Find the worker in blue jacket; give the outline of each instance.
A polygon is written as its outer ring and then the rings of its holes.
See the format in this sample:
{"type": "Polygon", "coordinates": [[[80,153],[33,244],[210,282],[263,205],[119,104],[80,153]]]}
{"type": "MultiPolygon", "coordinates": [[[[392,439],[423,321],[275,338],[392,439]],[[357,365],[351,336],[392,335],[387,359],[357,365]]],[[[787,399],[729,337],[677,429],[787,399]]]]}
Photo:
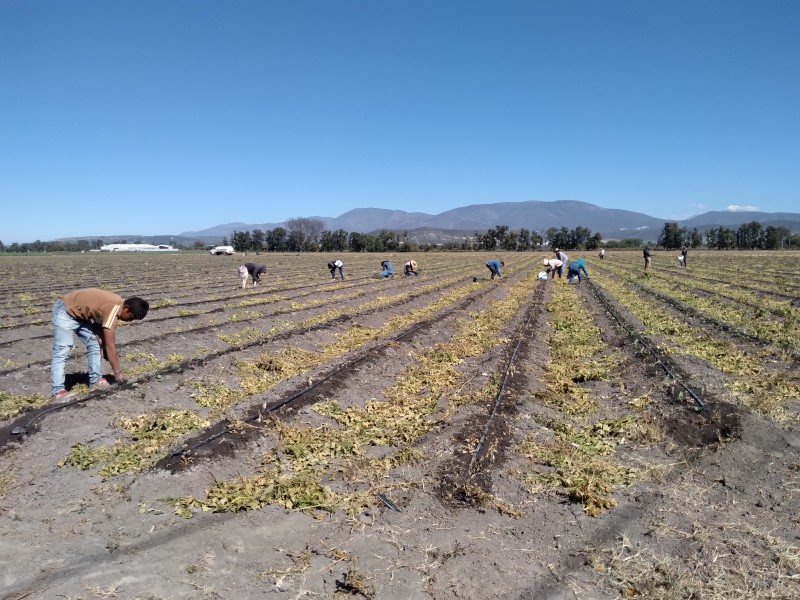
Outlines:
{"type": "Polygon", "coordinates": [[[504,266],[504,261],[494,259],[490,260],[486,263],[486,267],[491,271],[491,276],[492,281],[495,277],[502,277],[501,272],[501,267],[504,266]]]}
{"type": "Polygon", "coordinates": [[[393,263],[385,260],[381,262],[381,266],[382,270],[379,274],[379,276],[384,278],[393,277],[394,273],[393,263]]]}
{"type": "Polygon", "coordinates": [[[581,270],[588,279],[588,274],[585,267],[585,259],[581,257],[569,263],[568,270],[568,283],[572,284],[575,277],[577,276],[579,284],[582,280],[581,275],[581,270]]]}

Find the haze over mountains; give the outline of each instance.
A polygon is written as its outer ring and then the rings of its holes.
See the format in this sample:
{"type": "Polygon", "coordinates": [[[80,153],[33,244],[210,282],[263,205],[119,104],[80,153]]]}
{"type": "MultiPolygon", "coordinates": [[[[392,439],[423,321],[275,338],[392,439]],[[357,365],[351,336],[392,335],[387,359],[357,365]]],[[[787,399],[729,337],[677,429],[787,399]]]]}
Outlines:
{"type": "MultiPolygon", "coordinates": [[[[506,225],[515,230],[524,228],[541,233],[551,227],[587,227],[594,233],[598,232],[606,239],[639,238],[652,241],[657,239],[665,223],[674,220],[650,216],[639,212],[604,208],[590,203],[568,200],[553,201],[528,201],[470,205],[435,214],[376,208],[355,208],[336,217],[310,217],[323,221],[329,230],[343,229],[348,232],[370,233],[382,229],[408,231],[410,240],[422,243],[441,243],[460,240],[463,236],[485,231],[498,225],[506,225]]],[[[697,228],[702,232],[709,228],[723,226],[735,229],[741,224],[757,221],[764,226],[786,227],[795,232],[800,232],[800,213],[775,213],[736,211],[713,211],[677,221],[681,227],[697,228]]],[[[104,241],[125,239],[129,241],[138,240],[151,243],[173,242],[189,245],[198,239],[210,244],[219,243],[235,231],[267,230],[286,225],[280,222],[245,223],[233,222],[201,230],[153,236],[145,236],[129,234],[103,236],[104,241]]]]}
{"type": "MultiPolygon", "coordinates": [[[[312,217],[324,221],[327,229],[367,233],[383,229],[408,231],[413,240],[415,230],[424,230],[427,237],[439,235],[445,238],[458,237],[484,231],[498,225],[507,225],[513,229],[527,228],[532,231],[542,232],[551,227],[588,227],[593,233],[600,232],[604,239],[617,239],[637,237],[647,240],[655,240],[663,229],[664,223],[672,220],[626,210],[608,209],[580,201],[561,200],[557,201],[529,201],[471,205],[450,210],[434,215],[425,213],[373,208],[359,208],[348,211],[337,217],[312,217]]],[[[794,231],[800,231],[800,213],[780,213],[715,211],[676,221],[682,226],[703,230],[721,226],[735,228],[744,223],[759,221],[765,227],[769,225],[786,227],[794,231]]],[[[238,222],[225,224],[198,231],[182,232],[179,237],[208,240],[218,240],[236,231],[268,230],[284,224],[280,223],[249,224],[238,222]]]]}

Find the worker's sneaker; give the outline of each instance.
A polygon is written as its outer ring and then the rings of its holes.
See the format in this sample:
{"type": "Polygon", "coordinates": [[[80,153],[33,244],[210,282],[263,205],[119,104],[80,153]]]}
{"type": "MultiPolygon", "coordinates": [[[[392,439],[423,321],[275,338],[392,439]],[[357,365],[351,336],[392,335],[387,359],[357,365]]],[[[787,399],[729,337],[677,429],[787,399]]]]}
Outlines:
{"type": "Polygon", "coordinates": [[[52,396],[51,401],[58,403],[65,402],[69,400],[75,396],[75,392],[68,391],[65,389],[61,389],[56,393],[52,396]]]}
{"type": "Polygon", "coordinates": [[[95,382],[95,383],[90,385],[90,389],[93,390],[105,388],[111,385],[109,381],[104,377],[102,377],[95,382]]]}

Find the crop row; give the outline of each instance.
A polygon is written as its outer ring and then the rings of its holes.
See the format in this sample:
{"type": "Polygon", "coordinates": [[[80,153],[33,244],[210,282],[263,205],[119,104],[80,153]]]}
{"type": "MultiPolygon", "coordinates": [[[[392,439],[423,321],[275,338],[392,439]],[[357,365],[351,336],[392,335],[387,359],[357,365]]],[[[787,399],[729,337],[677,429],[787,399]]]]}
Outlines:
{"type": "MultiPolygon", "coordinates": [[[[0,324],[7,326],[28,322],[40,322],[47,320],[53,300],[78,287],[100,287],[126,296],[137,295],[149,300],[155,309],[248,296],[254,293],[275,293],[287,290],[309,289],[331,283],[329,274],[325,268],[322,256],[272,256],[267,275],[262,278],[262,288],[241,290],[236,272],[237,263],[206,256],[189,255],[185,256],[164,256],[156,265],[133,256],[95,257],[96,269],[110,268],[115,264],[117,269],[146,270],[139,278],[107,276],[86,281],[79,278],[80,285],[60,283],[61,274],[56,268],[38,273],[40,278],[55,282],[45,287],[26,285],[16,291],[4,290],[4,314],[0,315],[0,324]],[[212,271],[197,269],[204,266],[200,261],[217,261],[212,271]]],[[[447,261],[435,255],[424,263],[423,273],[427,277],[441,271],[455,268],[475,270],[482,265],[473,258],[461,257],[455,261],[447,261]]],[[[368,279],[378,268],[361,256],[349,258],[346,273],[348,282],[368,279]]],[[[10,264],[3,262],[0,267],[7,268],[10,264]]]]}
{"type": "Polygon", "coordinates": [[[755,304],[749,298],[726,296],[716,292],[719,287],[708,284],[698,284],[693,281],[675,281],[673,276],[654,273],[645,278],[631,274],[628,270],[604,264],[598,271],[613,274],[616,279],[638,286],[643,290],[677,302],[692,309],[698,314],[716,322],[726,324],[745,334],[773,343],[800,350],[800,309],[794,307],[786,300],[763,297],[755,304]]]}
{"type": "Polygon", "coordinates": [[[592,281],[603,289],[641,322],[644,334],[656,337],[665,352],[699,359],[731,378],[727,386],[731,394],[742,403],[780,421],[797,418],[786,407],[787,403],[800,395],[800,386],[796,374],[783,368],[780,362],[776,362],[775,348],[755,346],[744,342],[735,343],[719,333],[710,336],[709,326],[702,324],[693,324],[682,314],[632,282],[621,280],[606,269],[596,269],[593,273],[592,281]]]}

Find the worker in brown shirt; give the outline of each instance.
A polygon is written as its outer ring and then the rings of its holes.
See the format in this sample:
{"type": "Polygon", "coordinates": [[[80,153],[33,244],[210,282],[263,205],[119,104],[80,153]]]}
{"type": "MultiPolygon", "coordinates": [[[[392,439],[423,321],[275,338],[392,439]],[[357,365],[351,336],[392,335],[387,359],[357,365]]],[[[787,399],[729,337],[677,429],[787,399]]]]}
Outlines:
{"type": "Polygon", "coordinates": [[[73,333],[79,337],[86,347],[89,370],[89,383],[91,388],[104,386],[110,384],[102,375],[101,355],[105,356],[112,366],[115,380],[120,381],[124,379],[124,374],[120,366],[116,346],[115,330],[119,321],[143,320],[149,309],[149,303],[141,298],[133,297],[124,300],[115,293],[96,288],[87,288],[71,292],[55,302],[52,310],[54,334],[54,339],[51,363],[51,393],[54,400],[63,401],[74,395],[65,389],[65,363],[74,345],[73,333]]]}

